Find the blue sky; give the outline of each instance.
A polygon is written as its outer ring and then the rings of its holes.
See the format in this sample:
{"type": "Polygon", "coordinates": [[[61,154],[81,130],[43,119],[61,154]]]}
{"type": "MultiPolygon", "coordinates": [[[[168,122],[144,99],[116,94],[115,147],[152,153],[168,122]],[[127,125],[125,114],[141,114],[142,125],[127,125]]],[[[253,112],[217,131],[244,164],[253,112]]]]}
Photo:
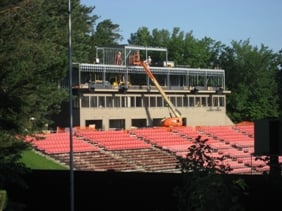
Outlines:
{"type": "Polygon", "coordinates": [[[131,33],[135,33],[139,28],[144,26],[151,30],[155,28],[160,29],[166,29],[172,32],[173,27],[179,27],[181,31],[188,32],[192,31],[195,38],[200,39],[206,36],[223,43],[229,45],[232,40],[238,41],[250,39],[251,45],[260,47],[262,43],[277,53],[282,47],[282,0],[189,0],[175,0],[171,1],[165,0],[144,0],[140,1],[128,0],[81,0],[81,4],[89,6],[95,6],[94,13],[100,17],[99,22],[105,19],[111,19],[112,22],[120,25],[120,33],[124,38],[121,44],[126,44],[131,33]]]}

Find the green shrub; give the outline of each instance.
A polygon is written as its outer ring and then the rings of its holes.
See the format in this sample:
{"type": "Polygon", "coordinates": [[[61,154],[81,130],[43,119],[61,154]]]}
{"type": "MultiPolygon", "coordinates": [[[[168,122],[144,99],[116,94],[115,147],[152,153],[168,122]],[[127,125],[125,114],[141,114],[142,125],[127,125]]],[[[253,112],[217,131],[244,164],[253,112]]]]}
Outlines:
{"type": "Polygon", "coordinates": [[[181,211],[204,211],[208,210],[213,211],[223,211],[244,210],[244,205],[243,200],[247,193],[247,186],[244,180],[238,177],[233,177],[227,174],[232,170],[229,166],[222,165],[222,161],[225,156],[219,157],[210,156],[213,150],[210,146],[206,144],[207,140],[208,139],[202,140],[200,136],[194,140],[194,144],[189,148],[189,152],[185,158],[179,160],[179,169],[180,167],[183,175],[183,186],[175,188],[175,196],[177,197],[178,205],[178,209],[181,211]]]}

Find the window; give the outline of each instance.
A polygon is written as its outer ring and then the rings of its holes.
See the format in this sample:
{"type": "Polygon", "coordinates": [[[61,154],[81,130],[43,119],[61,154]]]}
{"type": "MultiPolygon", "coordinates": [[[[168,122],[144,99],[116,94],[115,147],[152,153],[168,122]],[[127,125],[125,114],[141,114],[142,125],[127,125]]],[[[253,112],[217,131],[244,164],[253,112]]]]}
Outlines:
{"type": "Polygon", "coordinates": [[[144,97],[144,107],[148,107],[149,105],[149,101],[148,103],[149,99],[148,97],[144,97]]]}
{"type": "Polygon", "coordinates": [[[112,108],[111,107],[113,106],[112,101],[112,97],[111,96],[107,96],[106,99],[106,107],[112,108]]]}
{"type": "Polygon", "coordinates": [[[202,97],[202,106],[206,107],[207,105],[207,97],[202,97]]]}
{"type": "Polygon", "coordinates": [[[127,97],[126,96],[122,96],[121,99],[121,107],[127,107],[127,97]]]}
{"type": "Polygon", "coordinates": [[[176,105],[176,101],[175,97],[171,96],[169,98],[172,104],[175,105],[176,105]]]}
{"type": "Polygon", "coordinates": [[[189,106],[193,107],[194,105],[194,97],[189,97],[189,106]]]}
{"type": "Polygon", "coordinates": [[[163,107],[163,98],[161,97],[157,97],[157,107],[163,107]]]}
{"type": "Polygon", "coordinates": [[[183,106],[186,107],[188,106],[188,97],[186,96],[184,96],[183,101],[183,106]]]}
{"type": "Polygon", "coordinates": [[[156,107],[156,97],[150,97],[150,107],[156,107]]]}
{"type": "Polygon", "coordinates": [[[224,97],[219,97],[219,106],[224,107],[224,106],[225,102],[224,104],[225,100],[224,102],[224,97]]]}
{"type": "Polygon", "coordinates": [[[99,96],[98,100],[99,98],[99,107],[105,107],[105,97],[103,96],[99,96]]]}
{"type": "Polygon", "coordinates": [[[115,96],[114,99],[114,107],[115,107],[119,108],[120,106],[120,97],[119,96],[115,96]]]}
{"type": "Polygon", "coordinates": [[[143,98],[139,97],[136,97],[136,107],[142,107],[142,100],[141,99],[143,98]]]}
{"type": "Polygon", "coordinates": [[[135,107],[135,97],[130,97],[130,105],[131,107],[135,107]]]}
{"type": "Polygon", "coordinates": [[[177,105],[175,106],[180,107],[184,106],[182,104],[182,97],[177,97],[177,105]]]}
{"type": "Polygon", "coordinates": [[[213,97],[213,106],[219,106],[218,101],[218,97],[213,97]]]}
{"type": "Polygon", "coordinates": [[[91,95],[90,100],[91,107],[97,107],[97,97],[96,96],[92,96],[91,95]]]}
{"type": "Polygon", "coordinates": [[[82,106],[83,107],[89,107],[89,96],[82,96],[82,102],[81,100],[82,106]]]}
{"type": "Polygon", "coordinates": [[[208,106],[212,106],[212,96],[211,96],[209,97],[208,98],[208,106]]]}
{"type": "Polygon", "coordinates": [[[196,97],[196,106],[200,107],[201,105],[201,98],[200,97],[196,97]]]}

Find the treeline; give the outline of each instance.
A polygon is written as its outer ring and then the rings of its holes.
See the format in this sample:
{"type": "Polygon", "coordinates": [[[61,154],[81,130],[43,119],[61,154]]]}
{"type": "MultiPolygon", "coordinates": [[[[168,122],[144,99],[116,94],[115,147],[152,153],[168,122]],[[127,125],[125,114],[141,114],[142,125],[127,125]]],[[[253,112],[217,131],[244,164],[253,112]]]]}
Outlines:
{"type": "MultiPolygon", "coordinates": [[[[5,182],[11,178],[9,173],[12,168],[17,169],[23,165],[14,161],[19,160],[19,153],[29,146],[18,140],[19,135],[26,135],[39,128],[43,128],[52,123],[50,117],[60,111],[61,102],[68,100],[68,90],[58,89],[58,82],[68,76],[68,4],[66,0],[51,1],[47,0],[2,0],[0,4],[0,129],[0,189],[4,186],[5,182]]],[[[233,41],[227,45],[208,37],[200,39],[195,38],[192,32],[185,32],[176,27],[171,31],[164,29],[154,29],[150,32],[147,27],[141,27],[130,35],[129,44],[148,46],[167,47],[169,54],[169,60],[173,60],[176,64],[187,65],[197,68],[223,68],[226,72],[226,88],[232,92],[227,98],[227,113],[234,122],[246,120],[252,121],[257,119],[269,117],[277,117],[281,115],[282,101],[281,67],[282,61],[282,51],[274,52],[265,45],[257,46],[252,46],[248,40],[233,41]]],[[[95,14],[95,6],[89,7],[81,4],[79,0],[72,0],[72,61],[82,63],[87,62],[92,63],[95,56],[95,46],[113,46],[121,42],[123,38],[119,33],[119,24],[115,24],[109,19],[100,21],[99,14],[95,14]]]]}

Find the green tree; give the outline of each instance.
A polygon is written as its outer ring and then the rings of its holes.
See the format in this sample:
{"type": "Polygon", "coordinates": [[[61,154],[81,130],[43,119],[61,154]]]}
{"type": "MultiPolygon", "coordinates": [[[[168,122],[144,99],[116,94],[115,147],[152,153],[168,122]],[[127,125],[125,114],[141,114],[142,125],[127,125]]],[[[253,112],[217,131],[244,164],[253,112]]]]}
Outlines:
{"type": "MultiPolygon", "coordinates": [[[[33,129],[37,131],[43,128],[48,124],[53,123],[50,119],[51,115],[60,111],[60,105],[62,101],[67,100],[67,90],[58,88],[58,85],[61,80],[67,77],[68,71],[68,3],[64,0],[53,1],[41,0],[18,0],[14,1],[2,1],[0,5],[0,62],[1,66],[0,73],[0,129],[4,136],[1,136],[1,141],[11,140],[18,141],[18,137],[22,137],[33,132],[33,129]],[[15,134],[20,135],[15,139],[15,134]]],[[[90,15],[96,7],[88,7],[81,5],[79,0],[72,0],[72,53],[74,61],[87,62],[90,57],[92,46],[92,39],[95,23],[98,19],[98,15],[90,15]]],[[[110,20],[106,20],[99,24],[97,35],[101,32],[106,32],[104,39],[99,41],[106,43],[110,37],[112,42],[122,37],[117,33],[113,33],[118,29],[118,24],[112,24],[110,20]]]]}
{"type": "Polygon", "coordinates": [[[49,123],[48,116],[55,107],[55,103],[62,101],[63,92],[57,88],[58,81],[64,74],[64,68],[67,60],[62,58],[64,47],[58,41],[59,37],[56,30],[54,30],[52,36],[49,30],[58,28],[63,26],[50,21],[54,16],[43,15],[46,11],[43,6],[43,1],[7,1],[2,4],[0,10],[0,62],[1,66],[0,75],[0,129],[1,133],[0,138],[0,187],[4,189],[9,182],[22,184],[19,176],[27,170],[22,163],[19,162],[22,150],[28,149],[29,145],[22,141],[25,135],[32,133],[32,129],[40,128],[49,123]],[[47,33],[50,35],[50,40],[46,39],[47,33]],[[30,120],[34,120],[33,124],[30,120]]]}
{"type": "Polygon", "coordinates": [[[244,180],[238,177],[233,178],[231,175],[225,176],[232,170],[229,166],[225,166],[222,162],[225,156],[217,157],[212,156],[213,149],[208,145],[206,143],[209,139],[202,140],[200,135],[195,140],[193,145],[188,148],[188,153],[186,157],[179,160],[179,166],[182,172],[183,178],[183,186],[176,188],[175,192],[178,202],[178,210],[183,211],[191,211],[195,210],[200,211],[210,210],[213,211],[240,210],[240,211],[244,210],[244,205],[243,200],[245,199],[247,191],[247,186],[244,180]]]}
{"type": "Polygon", "coordinates": [[[181,31],[179,27],[174,27],[170,38],[170,42],[168,44],[169,57],[174,61],[176,65],[185,64],[184,62],[185,58],[185,52],[184,54],[185,49],[183,48],[184,44],[184,39],[185,33],[182,31],[181,31]]]}
{"type": "MultiPolygon", "coordinates": [[[[60,111],[60,106],[61,102],[67,99],[67,90],[58,88],[59,81],[67,76],[68,28],[68,3],[64,0],[53,1],[41,0],[18,0],[14,1],[1,1],[0,8],[0,93],[0,188],[6,188],[6,185],[10,183],[21,185],[25,185],[21,179],[21,175],[29,170],[20,161],[22,151],[29,148],[29,144],[23,141],[26,135],[31,135],[35,131],[39,131],[51,123],[50,116],[60,111]]],[[[73,55],[74,59],[86,61],[89,53],[84,51],[89,49],[90,43],[90,37],[88,33],[92,30],[90,26],[95,17],[88,16],[92,9],[84,7],[80,7],[79,0],[73,0],[73,32],[74,48],[73,55]]]]}
{"type": "Polygon", "coordinates": [[[93,36],[93,44],[97,46],[110,46],[117,45],[119,41],[123,39],[121,35],[118,33],[120,29],[118,24],[114,24],[110,19],[107,19],[97,24],[96,31],[93,36]]]}
{"type": "Polygon", "coordinates": [[[184,50],[184,56],[182,60],[182,64],[188,65],[193,68],[213,68],[218,65],[218,58],[220,54],[222,46],[221,42],[217,42],[210,38],[206,37],[203,38],[199,40],[199,39],[194,38],[191,31],[190,33],[186,33],[183,46],[184,50]]]}
{"type": "Polygon", "coordinates": [[[152,30],[152,35],[151,42],[151,46],[168,47],[167,45],[170,41],[170,32],[168,30],[164,29],[159,30],[155,28],[155,29],[152,30]]]}
{"type": "Polygon", "coordinates": [[[252,121],[258,119],[269,117],[275,117],[279,116],[279,103],[277,77],[277,57],[273,52],[263,45],[260,48],[251,46],[248,41],[232,42],[232,47],[226,47],[221,59],[223,68],[226,72],[226,85],[233,93],[227,97],[227,108],[228,114],[234,122],[246,120],[252,121]]]}
{"type": "Polygon", "coordinates": [[[147,46],[151,46],[152,42],[152,37],[148,28],[146,27],[140,27],[135,33],[131,33],[130,38],[128,41],[129,44],[134,45],[147,46]]]}
{"type": "MultiPolygon", "coordinates": [[[[165,29],[159,30],[155,28],[151,34],[147,27],[140,27],[136,33],[132,33],[130,39],[128,40],[129,44],[145,46],[167,47],[168,51],[168,59],[174,61],[176,65],[183,65],[196,68],[205,68],[219,66],[219,57],[222,49],[224,45],[211,39],[212,38],[205,37],[200,40],[195,38],[192,32],[185,33],[178,27],[174,27],[172,33],[165,29]]],[[[166,59],[165,57],[157,58],[157,54],[152,57],[156,60],[162,60],[166,59]]]]}
{"type": "Polygon", "coordinates": [[[278,68],[277,73],[278,88],[279,100],[279,110],[282,111],[282,49],[277,53],[276,54],[277,70],[278,68]]]}
{"type": "Polygon", "coordinates": [[[95,32],[95,28],[94,27],[98,20],[99,20],[99,16],[95,14],[93,14],[95,11],[95,7],[90,7],[84,6],[79,4],[80,1],[75,1],[72,8],[72,44],[73,42],[72,50],[72,54],[73,52],[72,58],[73,62],[86,63],[91,63],[93,62],[93,58],[95,58],[94,54],[95,50],[95,42],[93,41],[93,37],[95,32]]]}
{"type": "MultiPolygon", "coordinates": [[[[88,61],[88,62],[92,63],[94,62],[96,57],[100,57],[96,53],[96,46],[113,46],[118,45],[118,42],[123,40],[123,38],[119,33],[120,29],[118,24],[115,24],[109,19],[104,20],[104,21],[97,23],[94,20],[91,25],[92,31],[90,37],[90,42],[89,46],[91,51],[87,51],[85,52],[89,52],[88,61]],[[98,25],[95,29],[94,25],[96,24],[98,25]]],[[[98,16],[95,16],[95,20],[98,19],[98,16]]],[[[77,62],[81,62],[83,61],[79,61],[77,62]]]]}

